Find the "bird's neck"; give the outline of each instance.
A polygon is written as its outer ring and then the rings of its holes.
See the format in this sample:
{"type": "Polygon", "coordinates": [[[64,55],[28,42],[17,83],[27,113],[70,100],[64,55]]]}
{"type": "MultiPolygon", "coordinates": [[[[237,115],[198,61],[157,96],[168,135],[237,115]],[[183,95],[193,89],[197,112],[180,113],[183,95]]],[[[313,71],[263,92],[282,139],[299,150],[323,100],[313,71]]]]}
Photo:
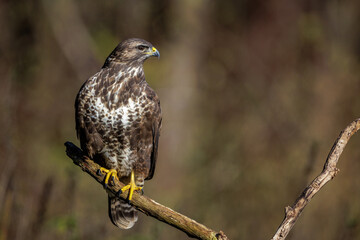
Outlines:
{"type": "Polygon", "coordinates": [[[122,64],[118,63],[106,69],[108,70],[110,75],[115,75],[115,81],[117,82],[121,82],[129,80],[127,79],[132,79],[132,81],[136,82],[140,82],[145,80],[145,77],[143,68],[142,64],[130,65],[132,64],[122,64]]]}
{"type": "Polygon", "coordinates": [[[106,60],[102,68],[110,68],[114,67],[119,68],[117,67],[124,68],[133,68],[142,67],[144,62],[145,61],[138,59],[140,60],[128,61],[124,62],[117,59],[115,59],[110,56],[106,59],[106,60]]]}

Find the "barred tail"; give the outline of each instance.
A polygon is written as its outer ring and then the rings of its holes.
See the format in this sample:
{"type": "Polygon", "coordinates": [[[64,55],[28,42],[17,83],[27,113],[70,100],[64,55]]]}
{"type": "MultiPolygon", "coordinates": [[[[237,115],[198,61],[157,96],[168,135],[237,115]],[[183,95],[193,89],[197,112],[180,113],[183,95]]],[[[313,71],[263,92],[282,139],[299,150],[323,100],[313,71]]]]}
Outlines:
{"type": "Polygon", "coordinates": [[[132,206],[123,200],[114,197],[108,196],[109,206],[109,211],[108,209],[109,216],[113,224],[120,228],[125,229],[130,229],[135,224],[138,219],[138,214],[136,209],[132,206]]]}

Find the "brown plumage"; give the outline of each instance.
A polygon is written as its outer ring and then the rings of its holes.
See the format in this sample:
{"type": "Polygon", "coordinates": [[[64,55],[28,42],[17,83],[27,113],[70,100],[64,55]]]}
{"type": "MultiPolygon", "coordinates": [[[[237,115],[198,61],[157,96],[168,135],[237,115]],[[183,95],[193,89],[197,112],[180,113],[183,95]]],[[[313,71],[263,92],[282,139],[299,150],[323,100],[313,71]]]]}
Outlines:
{"type": "MultiPolygon", "coordinates": [[[[161,112],[159,98],[146,82],[143,67],[144,61],[151,56],[159,56],[159,52],[147,41],[140,39],[129,39],[120,43],[107,58],[101,70],[87,80],[80,89],[75,102],[76,120],[76,129],[83,151],[103,167],[109,169],[115,169],[120,180],[126,184],[129,184],[131,171],[134,171],[136,185],[142,187],[145,180],[150,180],[154,174],[161,123],[161,112]]],[[[137,210],[126,202],[109,195],[109,215],[111,220],[116,226],[126,229],[131,228],[137,220],[137,210]]]]}

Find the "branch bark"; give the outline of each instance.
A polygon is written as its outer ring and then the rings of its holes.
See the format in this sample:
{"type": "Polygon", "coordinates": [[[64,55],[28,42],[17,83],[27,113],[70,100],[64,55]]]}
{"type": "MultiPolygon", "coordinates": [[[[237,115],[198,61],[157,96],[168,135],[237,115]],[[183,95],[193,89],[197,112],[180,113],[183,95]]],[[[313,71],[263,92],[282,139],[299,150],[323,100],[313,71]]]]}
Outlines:
{"type": "Polygon", "coordinates": [[[280,240],[285,239],[288,234],[294,225],[295,225],[296,221],[301,214],[303,210],[310,201],[314,196],[326,183],[334,178],[339,171],[339,170],[336,166],[338,162],[339,158],[352,135],[357,132],[360,128],[360,118],[355,120],[351,123],[342,131],[337,139],[334,144],[326,160],[324,167],[322,171],[305,189],[302,193],[297,199],[291,207],[289,206],[285,208],[285,217],[274,236],[273,236],[272,240],[280,240]]]}
{"type": "MultiPolygon", "coordinates": [[[[134,194],[131,203],[134,206],[140,211],[149,216],[153,217],[174,227],[184,232],[190,237],[207,240],[229,240],[222,231],[216,232],[197,222],[158,203],[151,199],[136,192],[134,194]]],[[[66,142],[65,145],[67,154],[73,161],[77,165],[84,171],[91,175],[97,181],[102,184],[105,177],[97,175],[97,170],[101,167],[90,159],[76,146],[70,142],[66,142]]],[[[109,186],[107,190],[115,194],[125,185],[115,179],[115,183],[109,186]]],[[[119,196],[120,198],[125,199],[127,198],[127,191],[119,196]]]]}

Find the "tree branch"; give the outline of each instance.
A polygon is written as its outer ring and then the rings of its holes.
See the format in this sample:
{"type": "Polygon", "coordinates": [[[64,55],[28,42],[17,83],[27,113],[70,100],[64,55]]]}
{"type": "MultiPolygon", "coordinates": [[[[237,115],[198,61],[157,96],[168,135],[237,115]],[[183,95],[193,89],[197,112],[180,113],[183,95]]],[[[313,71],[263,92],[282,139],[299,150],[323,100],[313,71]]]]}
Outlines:
{"type": "MultiPolygon", "coordinates": [[[[149,216],[151,216],[176,228],[177,228],[185,233],[190,237],[207,240],[229,240],[222,231],[216,232],[197,222],[158,203],[151,199],[136,192],[134,194],[131,203],[134,206],[140,211],[149,216]]],[[[104,177],[97,175],[97,171],[100,167],[100,166],[87,157],[77,146],[70,142],[65,143],[67,155],[73,160],[74,164],[78,165],[81,169],[89,174],[100,183],[103,184],[104,177]]],[[[109,186],[107,190],[115,194],[125,185],[115,179],[115,183],[109,186]]],[[[119,196],[122,200],[127,198],[127,191],[119,196]]]]}
{"type": "Polygon", "coordinates": [[[338,162],[340,156],[349,140],[353,134],[357,132],[360,128],[360,118],[355,120],[350,124],[342,131],[337,139],[334,144],[327,158],[322,172],[309,184],[291,207],[289,206],[285,208],[285,217],[283,221],[279,227],[272,240],[280,240],[285,239],[288,234],[294,225],[296,221],[306,206],[318,191],[329,181],[335,177],[339,170],[336,166],[338,162]]]}
{"type": "MultiPolygon", "coordinates": [[[[339,170],[336,166],[340,156],[349,140],[360,128],[360,118],[350,123],[340,134],[329,153],[322,171],[304,190],[291,207],[289,206],[285,208],[285,217],[272,239],[273,240],[282,240],[286,238],[299,217],[306,206],[314,196],[324,185],[335,177],[339,170]]],[[[181,230],[189,236],[200,239],[223,240],[229,240],[222,231],[216,232],[197,222],[160,204],[149,198],[138,193],[134,192],[133,198],[131,204],[144,213],[181,230]]],[[[103,177],[96,174],[100,166],[87,157],[77,146],[70,142],[65,142],[66,152],[76,165],[80,166],[82,170],[89,174],[101,184],[103,181],[103,177]]],[[[121,182],[117,181],[112,185],[106,190],[115,194],[124,186],[121,182]]],[[[119,198],[126,199],[126,192],[120,195],[119,198]]]]}

